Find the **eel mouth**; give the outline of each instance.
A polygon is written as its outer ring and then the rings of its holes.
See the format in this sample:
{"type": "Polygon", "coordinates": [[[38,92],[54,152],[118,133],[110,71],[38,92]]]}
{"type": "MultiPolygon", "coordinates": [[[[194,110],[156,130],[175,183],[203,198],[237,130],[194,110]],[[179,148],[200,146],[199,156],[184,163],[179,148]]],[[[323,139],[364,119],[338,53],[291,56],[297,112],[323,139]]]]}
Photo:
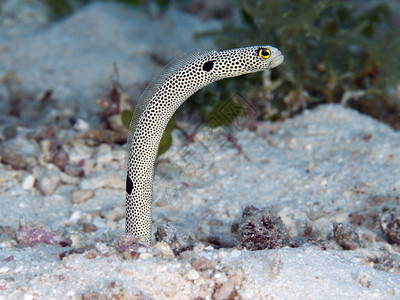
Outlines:
{"type": "Polygon", "coordinates": [[[272,59],[269,65],[269,69],[270,67],[271,69],[276,67],[283,63],[284,59],[284,56],[283,55],[279,53],[277,56],[272,59]]]}

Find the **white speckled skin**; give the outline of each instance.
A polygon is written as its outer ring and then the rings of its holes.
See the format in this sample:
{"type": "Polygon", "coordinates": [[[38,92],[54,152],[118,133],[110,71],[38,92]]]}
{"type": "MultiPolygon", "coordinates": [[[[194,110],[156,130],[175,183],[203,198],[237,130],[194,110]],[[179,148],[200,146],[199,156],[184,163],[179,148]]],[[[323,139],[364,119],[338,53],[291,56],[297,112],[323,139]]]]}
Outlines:
{"type": "Polygon", "coordinates": [[[126,231],[132,234],[147,244],[151,242],[152,201],[154,165],[160,141],[169,120],[180,105],[195,92],[214,81],[222,79],[273,68],[281,64],[284,59],[279,50],[270,46],[253,46],[222,51],[199,52],[174,61],[165,68],[163,72],[144,93],[139,102],[135,111],[130,130],[130,136],[128,140],[126,201],[126,231]]]}

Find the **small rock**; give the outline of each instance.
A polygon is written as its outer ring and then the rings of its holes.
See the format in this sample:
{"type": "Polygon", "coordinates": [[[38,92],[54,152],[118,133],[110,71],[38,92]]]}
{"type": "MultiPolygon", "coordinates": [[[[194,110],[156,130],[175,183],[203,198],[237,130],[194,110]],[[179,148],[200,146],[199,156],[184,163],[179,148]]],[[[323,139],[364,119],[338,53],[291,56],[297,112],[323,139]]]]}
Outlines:
{"type": "Polygon", "coordinates": [[[122,253],[126,250],[130,248],[133,244],[137,242],[137,239],[131,234],[125,234],[123,235],[117,239],[116,248],[118,252],[122,253]]]}
{"type": "Polygon", "coordinates": [[[396,209],[392,209],[383,213],[381,216],[380,221],[381,228],[383,232],[393,243],[400,244],[400,211],[396,209]]]}
{"type": "Polygon", "coordinates": [[[95,147],[103,143],[108,144],[110,144],[122,142],[126,142],[126,138],[127,136],[125,132],[123,133],[119,133],[112,130],[104,129],[92,129],[84,134],[83,133],[81,137],[85,139],[85,143],[89,146],[91,147],[95,147]]]}
{"type": "Polygon", "coordinates": [[[168,223],[158,227],[155,236],[156,236],[156,240],[160,242],[166,242],[171,248],[176,256],[177,256],[182,252],[188,250],[192,248],[192,245],[184,241],[178,236],[176,232],[176,228],[170,223],[168,223]]]}
{"type": "Polygon", "coordinates": [[[72,198],[72,202],[75,204],[79,204],[85,202],[90,199],[94,197],[95,194],[93,190],[76,190],[71,193],[72,198]]]}
{"type": "Polygon", "coordinates": [[[23,179],[22,184],[22,188],[25,190],[33,189],[36,179],[32,174],[29,174],[23,179]]]}
{"type": "Polygon", "coordinates": [[[70,161],[73,163],[78,163],[84,161],[85,161],[91,158],[95,151],[95,148],[89,147],[85,144],[85,141],[80,138],[78,139],[73,140],[72,148],[68,151],[70,156],[70,161]]]}
{"type": "Polygon", "coordinates": [[[196,260],[191,263],[193,268],[197,271],[203,271],[207,270],[212,269],[215,267],[215,263],[212,261],[203,256],[196,260]]]}
{"type": "Polygon", "coordinates": [[[104,165],[112,161],[113,157],[112,156],[112,149],[110,145],[106,144],[100,144],[98,148],[98,152],[95,154],[94,159],[95,159],[97,164],[100,165],[104,165]]]}
{"type": "Polygon", "coordinates": [[[120,114],[117,114],[110,116],[108,119],[110,126],[114,131],[123,133],[127,134],[127,130],[123,124],[122,123],[121,117],[120,114]]]}
{"type": "Polygon", "coordinates": [[[238,270],[232,273],[222,284],[217,284],[213,293],[212,298],[213,299],[217,300],[230,299],[235,299],[240,296],[236,290],[236,286],[240,286],[242,279],[242,273],[238,270]]]}
{"type": "Polygon", "coordinates": [[[14,261],[14,256],[12,255],[10,256],[9,256],[4,259],[3,258],[3,262],[7,262],[14,261]]]}
{"type": "Polygon", "coordinates": [[[118,252],[122,254],[122,256],[126,259],[135,259],[139,257],[139,254],[142,259],[142,254],[145,254],[148,250],[151,251],[151,248],[148,247],[140,242],[138,238],[135,237],[131,234],[128,233],[123,235],[117,239],[116,248],[118,252]]]}
{"type": "Polygon", "coordinates": [[[29,166],[27,162],[24,157],[19,154],[14,150],[10,148],[6,148],[0,147],[0,160],[5,164],[7,164],[11,166],[15,169],[27,169],[29,166]]]}
{"type": "Polygon", "coordinates": [[[70,237],[71,243],[72,241],[71,247],[76,248],[83,248],[85,245],[85,241],[82,237],[81,235],[75,234],[71,234],[70,237]]]}
{"type": "Polygon", "coordinates": [[[61,170],[63,171],[68,163],[70,159],[68,153],[63,149],[62,145],[59,141],[52,139],[53,140],[45,139],[47,140],[42,140],[40,144],[41,146],[43,161],[52,163],[56,166],[61,170]]]}
{"type": "Polygon", "coordinates": [[[60,274],[59,276],[58,274],[58,279],[59,281],[63,281],[66,280],[66,276],[62,274],[60,274]]]}
{"type": "Polygon", "coordinates": [[[69,174],[62,172],[60,174],[60,179],[62,183],[67,184],[76,185],[80,183],[80,179],[76,177],[72,176],[69,174]]]}
{"type": "Polygon", "coordinates": [[[67,180],[66,183],[71,184],[76,184],[81,181],[78,179],[81,178],[85,176],[85,171],[82,167],[75,165],[66,165],[64,171],[67,176],[76,177],[78,177],[76,183],[69,183],[67,180]]]}
{"type": "Polygon", "coordinates": [[[223,284],[223,283],[227,282],[228,279],[224,272],[216,272],[213,277],[214,277],[215,282],[219,285],[223,284]]]}
{"type": "Polygon", "coordinates": [[[90,130],[90,127],[89,123],[84,120],[81,119],[77,119],[75,124],[74,125],[74,129],[81,132],[86,132],[90,130]]]}
{"type": "Polygon", "coordinates": [[[171,248],[167,243],[163,242],[157,242],[153,247],[160,255],[161,257],[169,259],[175,258],[175,256],[171,248]]]}
{"type": "Polygon", "coordinates": [[[92,223],[83,223],[83,232],[88,233],[94,232],[97,231],[97,226],[92,223]]]}
{"type": "Polygon", "coordinates": [[[1,268],[0,266],[0,274],[5,274],[9,272],[10,268],[6,266],[2,266],[1,268]]]}
{"type": "Polygon", "coordinates": [[[82,180],[80,187],[84,190],[104,188],[123,189],[125,188],[125,183],[126,183],[119,174],[113,173],[104,173],[102,175],[82,180]]]}
{"type": "Polygon", "coordinates": [[[187,278],[190,280],[195,280],[199,278],[200,276],[198,272],[196,270],[192,269],[187,273],[187,278]]]}
{"type": "Polygon", "coordinates": [[[60,170],[65,170],[66,165],[69,163],[69,156],[67,152],[61,148],[57,147],[53,150],[53,152],[52,163],[57,166],[60,170]]]}
{"type": "Polygon", "coordinates": [[[57,169],[50,170],[46,170],[39,168],[34,168],[34,172],[37,178],[38,187],[41,192],[45,195],[52,195],[58,187],[61,180],[60,177],[60,171],[57,169]]]}
{"type": "Polygon", "coordinates": [[[141,253],[139,256],[140,259],[148,259],[154,256],[150,253],[141,253]]]}
{"type": "Polygon", "coordinates": [[[140,254],[140,253],[136,251],[131,249],[128,249],[123,252],[122,253],[122,257],[127,260],[136,259],[138,259],[140,254]]]}
{"type": "Polygon", "coordinates": [[[209,251],[213,251],[214,249],[214,247],[210,245],[209,245],[205,247],[203,246],[205,245],[199,244],[193,249],[197,250],[195,251],[199,253],[202,252],[204,250],[209,251]]]}
{"type": "Polygon", "coordinates": [[[274,213],[272,209],[268,208],[264,209],[259,209],[253,206],[247,206],[243,212],[243,218],[238,230],[240,238],[240,246],[244,247],[248,250],[253,251],[258,250],[280,248],[287,244],[287,233],[284,225],[279,216],[274,213]]]}
{"type": "Polygon", "coordinates": [[[52,156],[51,151],[51,140],[49,139],[44,139],[46,140],[42,140],[40,143],[42,153],[42,157],[45,162],[49,162],[50,161],[52,156]]]}
{"type": "Polygon", "coordinates": [[[345,250],[354,250],[361,246],[360,241],[360,239],[358,233],[353,230],[349,225],[344,225],[341,223],[333,223],[333,229],[334,237],[338,244],[345,250]]]}
{"type": "Polygon", "coordinates": [[[20,219],[19,228],[18,227],[17,238],[19,243],[25,245],[29,246],[33,246],[37,244],[42,243],[50,245],[59,245],[63,247],[71,246],[72,242],[70,239],[63,237],[52,231],[46,227],[42,224],[38,223],[34,224],[34,225],[24,219],[20,219]]]}

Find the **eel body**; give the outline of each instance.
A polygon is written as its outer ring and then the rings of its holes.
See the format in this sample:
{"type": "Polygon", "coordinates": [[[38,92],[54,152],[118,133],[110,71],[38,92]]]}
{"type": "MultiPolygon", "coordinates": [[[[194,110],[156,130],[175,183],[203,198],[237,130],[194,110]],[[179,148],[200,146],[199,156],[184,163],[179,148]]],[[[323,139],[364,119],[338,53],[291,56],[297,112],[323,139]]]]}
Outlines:
{"type": "Polygon", "coordinates": [[[126,232],[132,234],[143,242],[149,244],[151,239],[153,179],[154,166],[161,138],[168,122],[174,113],[183,102],[195,92],[207,85],[218,80],[273,68],[281,64],[284,58],[279,50],[270,46],[252,46],[222,51],[200,51],[194,52],[173,61],[164,68],[162,72],[149,86],[144,92],[136,106],[130,127],[128,139],[126,191],[126,232]]]}

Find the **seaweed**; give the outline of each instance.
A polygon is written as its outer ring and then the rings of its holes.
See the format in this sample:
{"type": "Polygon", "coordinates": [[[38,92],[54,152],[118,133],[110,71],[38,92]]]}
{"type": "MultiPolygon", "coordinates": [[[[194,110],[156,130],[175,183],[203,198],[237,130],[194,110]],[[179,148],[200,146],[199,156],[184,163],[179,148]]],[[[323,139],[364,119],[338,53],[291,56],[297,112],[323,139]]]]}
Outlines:
{"type": "Polygon", "coordinates": [[[44,2],[50,10],[52,15],[56,19],[62,18],[69,15],[73,12],[73,9],[71,5],[68,0],[45,0],[44,2]]]}
{"type": "Polygon", "coordinates": [[[241,0],[236,3],[241,12],[241,22],[228,22],[222,29],[198,34],[198,38],[213,36],[218,47],[222,49],[258,44],[262,45],[267,43],[279,48],[285,56],[285,63],[279,68],[272,70],[272,79],[280,79],[280,86],[274,89],[271,97],[267,98],[258,90],[250,90],[248,86],[260,86],[259,81],[260,76],[247,76],[234,81],[228,86],[221,85],[221,88],[235,88],[247,95],[257,97],[259,102],[270,101],[271,107],[264,106],[266,111],[264,117],[272,119],[289,117],[307,108],[311,108],[322,103],[341,103],[370,115],[389,124],[395,128],[400,129],[400,95],[398,91],[398,81],[400,73],[400,62],[397,58],[400,48],[400,30],[393,24],[394,17],[386,4],[378,3],[367,5],[354,1],[271,0],[267,1],[251,0],[241,0]]]}

